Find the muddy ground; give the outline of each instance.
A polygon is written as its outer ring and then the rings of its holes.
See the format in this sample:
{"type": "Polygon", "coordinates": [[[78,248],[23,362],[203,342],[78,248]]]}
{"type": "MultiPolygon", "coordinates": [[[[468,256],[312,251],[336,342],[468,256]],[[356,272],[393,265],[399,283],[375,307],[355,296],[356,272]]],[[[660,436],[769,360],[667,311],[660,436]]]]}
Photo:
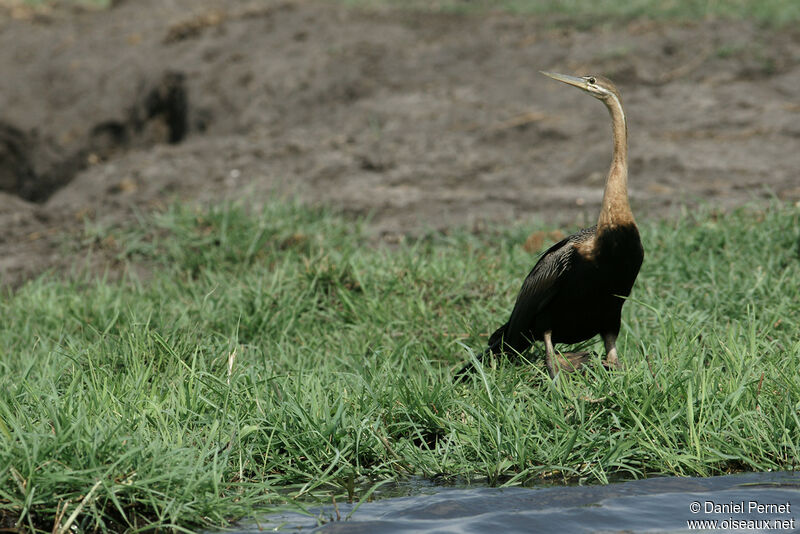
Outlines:
{"type": "Polygon", "coordinates": [[[706,21],[689,23],[639,21],[579,29],[567,21],[500,14],[464,15],[350,10],[322,1],[120,0],[109,10],[87,11],[66,7],[24,8],[10,0],[0,0],[0,282],[13,287],[46,269],[67,267],[86,247],[64,247],[65,232],[78,234],[86,217],[107,222],[123,221],[136,211],[157,208],[176,200],[263,199],[289,193],[312,203],[327,203],[354,214],[373,213],[373,235],[388,238],[425,229],[535,218],[557,224],[594,221],[610,156],[610,126],[600,102],[538,74],[540,69],[579,74],[599,72],[615,80],[623,93],[630,134],[630,183],[633,206],[639,221],[668,215],[677,209],[707,201],[725,208],[774,196],[794,203],[800,199],[800,28],[766,29],[749,22],[706,21]]]}

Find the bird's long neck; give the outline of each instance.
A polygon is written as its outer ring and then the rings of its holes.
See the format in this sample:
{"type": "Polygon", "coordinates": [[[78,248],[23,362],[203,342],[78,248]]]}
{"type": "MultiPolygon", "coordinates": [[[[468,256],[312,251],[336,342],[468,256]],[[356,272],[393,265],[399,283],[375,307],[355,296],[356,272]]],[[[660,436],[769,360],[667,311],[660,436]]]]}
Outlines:
{"type": "Polygon", "coordinates": [[[626,121],[620,100],[613,93],[605,102],[611,116],[614,144],[612,162],[606,182],[603,200],[598,222],[598,232],[604,229],[611,229],[619,226],[635,224],[634,218],[629,203],[627,188],[627,134],[626,121]]]}

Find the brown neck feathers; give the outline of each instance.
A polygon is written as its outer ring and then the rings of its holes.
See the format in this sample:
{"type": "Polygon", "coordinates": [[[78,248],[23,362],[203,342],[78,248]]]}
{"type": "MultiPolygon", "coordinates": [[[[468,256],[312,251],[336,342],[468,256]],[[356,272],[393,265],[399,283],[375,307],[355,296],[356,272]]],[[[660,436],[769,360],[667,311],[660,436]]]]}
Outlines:
{"type": "Polygon", "coordinates": [[[636,224],[629,204],[627,188],[627,131],[625,118],[621,103],[618,97],[613,94],[604,101],[611,115],[614,145],[612,161],[606,183],[600,215],[598,221],[598,232],[607,228],[636,224]]]}

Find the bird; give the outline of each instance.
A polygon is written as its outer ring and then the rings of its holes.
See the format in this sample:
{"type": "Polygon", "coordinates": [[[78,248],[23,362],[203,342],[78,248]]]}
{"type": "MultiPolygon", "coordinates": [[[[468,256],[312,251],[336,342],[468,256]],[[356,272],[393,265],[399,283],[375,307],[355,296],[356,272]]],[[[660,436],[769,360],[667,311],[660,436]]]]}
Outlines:
{"type": "MultiPolygon", "coordinates": [[[[604,103],[610,114],[613,134],[613,152],[597,224],[579,231],[559,241],[544,252],[523,282],[509,319],[490,336],[487,349],[477,357],[480,362],[502,353],[512,357],[524,352],[536,341],[544,341],[549,376],[554,379],[559,369],[554,344],[573,344],[601,335],[606,353],[605,366],[621,370],[616,344],[620,329],[622,308],[633,287],[644,258],[643,245],[628,199],[627,134],[626,120],[619,91],[611,80],[599,75],[576,76],[540,71],[545,76],[580,89],[604,103]]],[[[471,360],[455,375],[459,381],[475,368],[471,360]]]]}

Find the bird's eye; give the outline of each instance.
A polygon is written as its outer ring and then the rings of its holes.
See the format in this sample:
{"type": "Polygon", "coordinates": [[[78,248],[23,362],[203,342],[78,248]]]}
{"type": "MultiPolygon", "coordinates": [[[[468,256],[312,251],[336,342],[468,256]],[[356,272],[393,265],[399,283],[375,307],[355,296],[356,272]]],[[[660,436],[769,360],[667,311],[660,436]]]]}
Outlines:
{"type": "Polygon", "coordinates": [[[588,83],[593,85],[594,84],[596,83],[596,79],[593,77],[589,77],[587,80],[588,83]]]}

